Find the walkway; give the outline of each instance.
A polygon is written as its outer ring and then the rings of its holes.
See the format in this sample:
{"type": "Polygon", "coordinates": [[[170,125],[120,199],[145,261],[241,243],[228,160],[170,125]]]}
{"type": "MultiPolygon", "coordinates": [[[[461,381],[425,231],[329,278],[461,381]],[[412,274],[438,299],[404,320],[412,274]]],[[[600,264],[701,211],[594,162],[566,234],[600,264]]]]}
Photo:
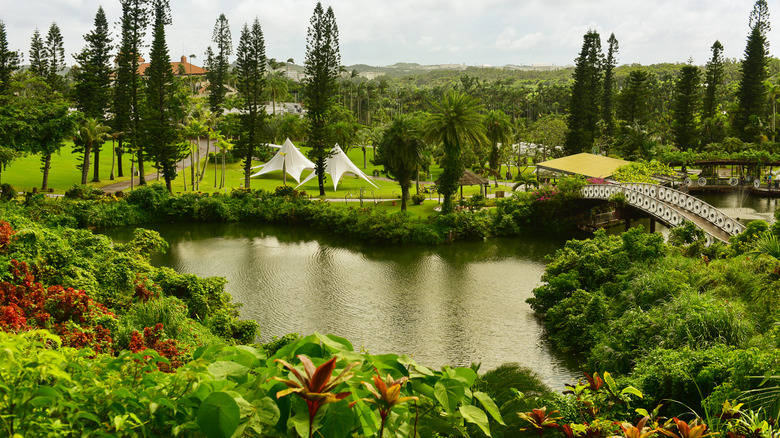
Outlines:
{"type": "MultiPolygon", "coordinates": [[[[107,193],[113,193],[130,189],[131,187],[131,180],[128,180],[110,184],[101,187],[101,190],[107,193]]],[[[177,171],[181,172],[190,167],[190,159],[189,155],[177,163],[177,171]]],[[[144,173],[146,181],[150,183],[162,177],[162,175],[157,172],[144,173]]],[[[207,145],[204,137],[199,143],[201,160],[206,157],[207,145]]],[[[135,177],[132,183],[136,187],[140,185],[140,177],[135,177]]],[[[213,152],[216,146],[212,143],[209,152],[213,152]]]]}
{"type": "Polygon", "coordinates": [[[738,234],[745,230],[745,226],[725,214],[711,205],[685,193],[667,187],[654,184],[634,183],[625,184],[598,184],[586,185],[582,190],[583,197],[590,199],[607,199],[617,193],[624,193],[628,205],[649,215],[671,227],[681,226],[684,220],[690,221],[705,232],[707,246],[711,245],[715,239],[728,243],[730,237],[738,234]]]}

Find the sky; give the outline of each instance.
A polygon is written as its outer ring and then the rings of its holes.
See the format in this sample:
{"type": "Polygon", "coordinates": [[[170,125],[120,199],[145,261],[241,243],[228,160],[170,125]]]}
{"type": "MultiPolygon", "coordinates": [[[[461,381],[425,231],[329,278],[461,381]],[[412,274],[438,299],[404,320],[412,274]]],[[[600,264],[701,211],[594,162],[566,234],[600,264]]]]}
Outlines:
{"type": "MultiPolygon", "coordinates": [[[[619,42],[618,64],[682,63],[692,59],[695,64],[704,65],[710,56],[713,41],[720,40],[727,58],[742,59],[749,29],[748,22],[754,0],[333,0],[322,4],[333,8],[340,34],[340,52],[343,65],[364,64],[382,66],[403,62],[425,64],[464,64],[469,66],[546,63],[561,66],[572,65],[582,46],[583,35],[591,28],[600,33],[605,51],[610,33],[614,33],[619,42]]],[[[222,12],[230,23],[234,49],[238,44],[241,28],[258,18],[263,29],[267,56],[283,62],[292,57],[296,64],[302,64],[305,56],[307,30],[316,2],[312,0],[170,0],[173,22],[165,31],[172,60],[195,54],[194,65],[202,65],[206,48],[214,45],[211,39],[215,22],[222,12]]],[[[35,29],[39,29],[44,39],[52,22],[56,21],[63,34],[67,65],[74,64],[73,56],[84,46],[83,36],[91,30],[98,7],[103,5],[117,43],[120,0],[0,0],[0,18],[5,24],[10,49],[22,51],[27,64],[30,41],[35,29]]],[[[768,33],[771,55],[780,43],[777,30],[768,33]]],[[[770,1],[770,13],[780,14],[770,1]]],[[[147,40],[151,40],[151,28],[147,33],[147,40]]],[[[148,57],[148,48],[141,55],[148,57]]]]}

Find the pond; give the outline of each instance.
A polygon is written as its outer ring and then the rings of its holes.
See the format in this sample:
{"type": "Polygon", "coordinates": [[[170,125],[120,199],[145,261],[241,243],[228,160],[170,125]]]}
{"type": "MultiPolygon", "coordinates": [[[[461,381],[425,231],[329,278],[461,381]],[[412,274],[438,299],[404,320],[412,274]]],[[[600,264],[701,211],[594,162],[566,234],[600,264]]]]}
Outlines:
{"type": "MultiPolygon", "coordinates": [[[[207,276],[224,276],[228,281],[226,289],[241,306],[241,316],[259,322],[262,342],[292,332],[309,334],[315,331],[346,337],[356,348],[375,354],[386,353],[409,354],[420,363],[434,367],[446,365],[465,366],[481,361],[483,372],[507,362],[516,362],[537,372],[545,383],[557,390],[578,377],[576,361],[552,350],[543,337],[543,328],[525,301],[540,282],[546,256],[564,245],[565,238],[533,237],[490,239],[484,242],[461,242],[433,247],[409,245],[399,246],[358,245],[296,227],[244,224],[183,224],[150,226],[171,244],[168,253],[152,259],[156,266],[168,266],[179,272],[207,276]]],[[[115,229],[105,233],[116,240],[125,241],[131,237],[133,229],[115,229]]]]}

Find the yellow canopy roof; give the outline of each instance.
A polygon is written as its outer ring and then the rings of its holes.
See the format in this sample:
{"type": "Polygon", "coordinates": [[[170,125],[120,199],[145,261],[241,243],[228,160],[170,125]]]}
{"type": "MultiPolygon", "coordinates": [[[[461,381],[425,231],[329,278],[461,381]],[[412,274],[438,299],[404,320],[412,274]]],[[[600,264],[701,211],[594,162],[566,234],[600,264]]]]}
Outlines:
{"type": "Polygon", "coordinates": [[[611,176],[618,167],[629,164],[629,161],[601,156],[587,153],[582,153],[544,162],[537,165],[537,168],[560,172],[583,175],[587,177],[604,178],[611,176]]]}

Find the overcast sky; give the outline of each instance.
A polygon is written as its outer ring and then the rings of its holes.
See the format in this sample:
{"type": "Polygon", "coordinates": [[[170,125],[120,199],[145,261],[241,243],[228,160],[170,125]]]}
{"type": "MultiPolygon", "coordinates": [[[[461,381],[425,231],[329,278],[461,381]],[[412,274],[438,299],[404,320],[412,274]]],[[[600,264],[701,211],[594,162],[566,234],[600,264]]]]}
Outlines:
{"type": "MultiPolygon", "coordinates": [[[[453,63],[471,65],[492,65],[550,63],[562,66],[572,64],[581,47],[584,33],[593,28],[601,34],[604,48],[609,34],[614,32],[620,44],[619,64],[693,61],[701,65],[707,61],[712,43],[717,39],[724,45],[726,57],[741,59],[749,30],[748,19],[754,0],[333,0],[322,5],[333,7],[339,29],[342,64],[390,65],[400,61],[427,64],[453,63]]],[[[220,13],[225,13],[231,28],[234,47],[238,44],[241,26],[257,17],[263,27],[267,56],[283,61],[293,57],[297,64],[303,63],[307,28],[316,2],[312,0],[170,0],[174,23],[165,30],[172,59],[191,54],[197,55],[195,65],[201,65],[206,47],[214,44],[210,41],[215,22],[220,13]]],[[[118,0],[0,0],[0,20],[5,22],[10,49],[23,51],[26,64],[33,30],[38,28],[44,38],[51,23],[56,20],[63,33],[67,63],[73,64],[73,57],[84,45],[83,35],[90,31],[99,5],[104,6],[115,40],[121,11],[118,0]]],[[[780,41],[776,30],[769,33],[770,52],[773,56],[780,41]]],[[[769,10],[780,18],[780,10],[769,10]]],[[[148,58],[148,49],[141,54],[148,58]]]]}

